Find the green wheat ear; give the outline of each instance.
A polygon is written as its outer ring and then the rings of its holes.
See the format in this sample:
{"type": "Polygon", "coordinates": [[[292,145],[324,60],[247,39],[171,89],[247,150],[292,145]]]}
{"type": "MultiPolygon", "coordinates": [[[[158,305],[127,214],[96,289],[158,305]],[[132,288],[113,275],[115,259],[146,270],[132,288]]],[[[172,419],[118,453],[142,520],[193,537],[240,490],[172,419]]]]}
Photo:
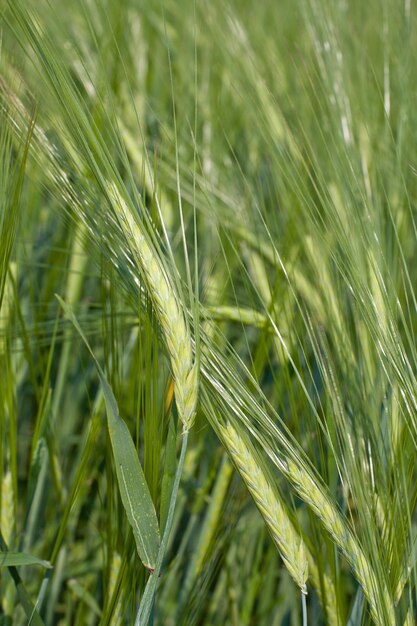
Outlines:
{"type": "Polygon", "coordinates": [[[232,424],[228,422],[225,426],[219,425],[219,429],[227,449],[241,476],[254,500],[256,505],[262,516],[280,553],[286,567],[291,576],[303,593],[307,593],[308,565],[307,554],[303,539],[297,531],[289,517],[283,504],[270,483],[255,455],[253,448],[247,439],[239,434],[232,424]]]}
{"type": "Polygon", "coordinates": [[[372,616],[377,626],[396,625],[393,600],[387,587],[379,583],[375,573],[360,544],[345,523],[337,509],[319,486],[314,481],[310,475],[300,465],[296,465],[292,460],[288,460],[286,475],[296,489],[299,495],[311,508],[319,518],[349,562],[358,580],[369,603],[372,616]]]}
{"type": "Polygon", "coordinates": [[[108,183],[106,191],[119,224],[126,238],[127,243],[142,275],[164,334],[169,353],[174,380],[175,396],[179,416],[185,431],[189,431],[194,422],[196,409],[198,380],[197,366],[193,359],[191,335],[185,321],[185,316],[179,304],[179,299],[162,263],[153,248],[149,243],[143,231],[114,183],[108,183]]]}

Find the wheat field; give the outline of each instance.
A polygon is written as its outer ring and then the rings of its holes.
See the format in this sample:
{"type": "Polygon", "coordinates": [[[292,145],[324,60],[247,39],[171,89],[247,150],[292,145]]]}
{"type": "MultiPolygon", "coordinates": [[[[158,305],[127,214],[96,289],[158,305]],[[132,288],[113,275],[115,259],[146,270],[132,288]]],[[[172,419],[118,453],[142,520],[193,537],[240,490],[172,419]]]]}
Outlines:
{"type": "Polygon", "coordinates": [[[69,626],[411,626],[417,623],[416,501],[417,419],[417,183],[417,17],[412,0],[339,0],[230,1],[174,0],[5,0],[1,2],[0,70],[0,625],[69,626]]]}

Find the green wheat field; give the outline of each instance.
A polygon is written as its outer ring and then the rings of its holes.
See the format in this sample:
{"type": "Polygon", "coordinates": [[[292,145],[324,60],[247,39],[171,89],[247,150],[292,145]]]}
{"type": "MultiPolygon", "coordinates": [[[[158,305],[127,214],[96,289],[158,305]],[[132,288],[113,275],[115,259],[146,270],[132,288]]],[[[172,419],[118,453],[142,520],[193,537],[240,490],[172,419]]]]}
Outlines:
{"type": "Polygon", "coordinates": [[[0,626],[414,626],[417,622],[417,91],[417,6],[409,0],[0,0],[0,626]]]}

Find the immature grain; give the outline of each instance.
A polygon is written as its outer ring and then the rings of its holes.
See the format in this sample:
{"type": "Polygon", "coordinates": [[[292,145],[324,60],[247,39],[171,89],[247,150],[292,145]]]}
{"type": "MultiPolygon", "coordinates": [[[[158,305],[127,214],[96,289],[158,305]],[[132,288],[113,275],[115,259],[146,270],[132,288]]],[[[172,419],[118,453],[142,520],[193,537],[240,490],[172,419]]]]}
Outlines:
{"type": "Polygon", "coordinates": [[[312,584],[319,596],[321,603],[325,610],[328,621],[336,626],[343,623],[337,606],[336,592],[332,579],[325,573],[320,574],[313,556],[289,518],[285,505],[270,485],[260,465],[259,460],[255,458],[249,443],[240,436],[232,425],[228,422],[227,426],[218,425],[227,449],[264,519],[276,544],[286,566],[291,576],[305,593],[307,577],[310,573],[312,584]]]}
{"type": "Polygon", "coordinates": [[[287,464],[287,476],[304,502],[306,502],[321,520],[324,526],[330,534],[351,565],[369,603],[373,619],[378,626],[395,625],[395,617],[392,599],[385,585],[381,586],[382,582],[378,580],[362,549],[344,522],[341,516],[335,507],[327,497],[321,488],[317,486],[312,477],[300,467],[290,460],[287,464]]]}
{"type": "Polygon", "coordinates": [[[267,526],[286,566],[288,571],[301,590],[306,594],[306,583],[308,576],[308,566],[305,546],[302,538],[295,528],[278,496],[273,489],[248,441],[240,435],[229,422],[226,426],[219,425],[220,432],[229,453],[264,519],[267,526]]]}
{"type": "Polygon", "coordinates": [[[107,187],[107,193],[116,217],[125,237],[131,253],[136,261],[152,301],[156,313],[164,334],[170,357],[175,389],[175,395],[179,416],[184,426],[184,430],[188,431],[194,423],[197,398],[197,368],[193,360],[191,337],[185,321],[184,315],[179,305],[177,295],[160,259],[149,243],[136,220],[115,184],[109,183],[107,187]]]}

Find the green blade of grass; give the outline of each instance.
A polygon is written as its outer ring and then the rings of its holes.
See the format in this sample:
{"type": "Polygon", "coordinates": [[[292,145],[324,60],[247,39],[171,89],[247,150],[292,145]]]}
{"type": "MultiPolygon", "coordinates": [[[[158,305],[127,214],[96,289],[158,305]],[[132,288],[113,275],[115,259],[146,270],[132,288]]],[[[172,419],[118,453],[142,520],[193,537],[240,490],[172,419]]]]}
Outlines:
{"type": "Polygon", "coordinates": [[[160,543],[159,527],[155,509],[145,478],[132,437],[124,421],[120,418],[116,400],[103,371],[96,358],[71,309],[62,299],[57,297],[66,314],[75,327],[90,353],[95,363],[103,390],[107,411],[107,420],[120,494],[128,520],[132,528],[139,556],[144,566],[152,571],[155,569],[160,543]]]}
{"type": "Polygon", "coordinates": [[[32,555],[22,552],[18,552],[0,551],[0,567],[20,566],[29,565],[39,565],[48,569],[52,567],[49,562],[38,558],[32,555]]]}
{"type": "Polygon", "coordinates": [[[151,614],[158,581],[166,551],[173,521],[174,513],[184,462],[188,441],[188,431],[184,431],[182,437],[181,450],[176,472],[172,488],[170,500],[166,522],[156,562],[155,570],[149,578],[142,598],[135,622],[135,626],[148,626],[149,621],[151,614]]]}

